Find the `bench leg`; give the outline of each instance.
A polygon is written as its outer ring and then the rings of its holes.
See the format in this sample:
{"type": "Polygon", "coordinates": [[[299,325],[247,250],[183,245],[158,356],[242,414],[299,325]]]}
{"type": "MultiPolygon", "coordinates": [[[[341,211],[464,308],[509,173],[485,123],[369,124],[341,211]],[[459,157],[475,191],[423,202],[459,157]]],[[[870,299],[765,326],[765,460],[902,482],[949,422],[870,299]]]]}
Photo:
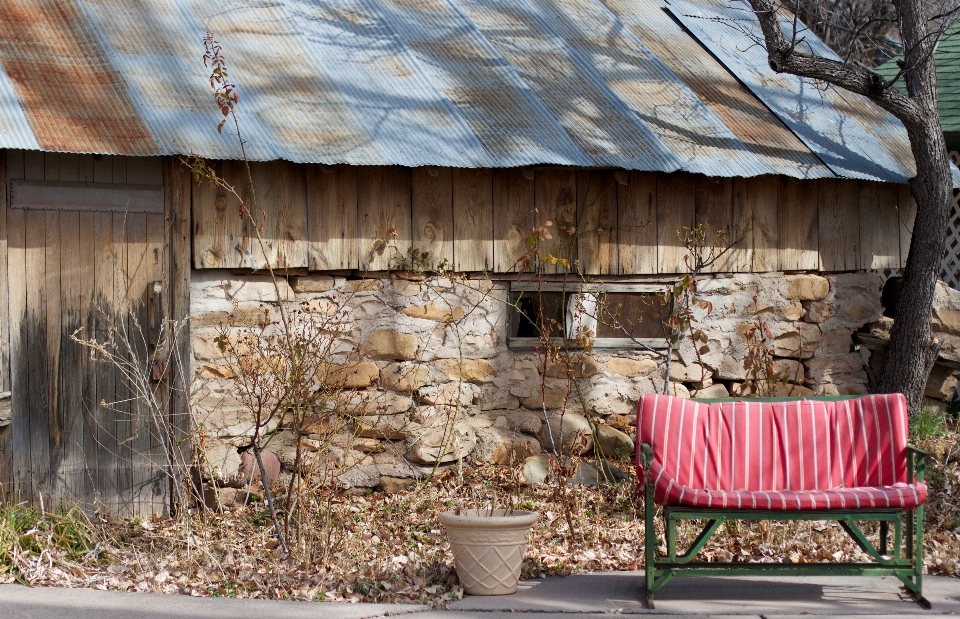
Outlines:
{"type": "MultiPolygon", "coordinates": [[[[644,504],[645,530],[645,571],[644,580],[646,601],[649,609],[654,609],[654,584],[656,576],[656,557],[658,550],[654,524],[655,508],[653,484],[646,478],[644,504]]],[[[647,466],[646,470],[649,470],[649,466],[646,462],[647,466]]]]}
{"type": "Polygon", "coordinates": [[[931,604],[922,594],[923,556],[923,540],[924,506],[921,505],[907,512],[906,556],[910,558],[913,564],[913,573],[908,577],[899,577],[904,584],[904,589],[909,596],[924,609],[931,610],[931,604]]]}

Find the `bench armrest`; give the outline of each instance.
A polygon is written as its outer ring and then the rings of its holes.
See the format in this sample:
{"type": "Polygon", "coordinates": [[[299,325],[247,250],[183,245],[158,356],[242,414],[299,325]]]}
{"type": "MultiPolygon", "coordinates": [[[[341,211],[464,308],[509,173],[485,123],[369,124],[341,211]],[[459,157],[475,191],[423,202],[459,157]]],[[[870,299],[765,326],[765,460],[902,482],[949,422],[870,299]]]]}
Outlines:
{"type": "Polygon", "coordinates": [[[927,456],[931,455],[926,451],[918,448],[912,445],[908,444],[905,449],[907,458],[907,474],[909,483],[919,483],[924,481],[927,456]]]}

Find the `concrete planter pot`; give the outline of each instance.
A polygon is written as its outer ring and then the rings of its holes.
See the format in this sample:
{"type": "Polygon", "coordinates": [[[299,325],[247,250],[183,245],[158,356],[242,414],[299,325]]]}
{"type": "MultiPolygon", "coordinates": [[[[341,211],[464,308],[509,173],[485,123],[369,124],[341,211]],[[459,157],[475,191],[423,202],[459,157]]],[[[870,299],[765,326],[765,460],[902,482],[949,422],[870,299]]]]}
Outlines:
{"type": "Polygon", "coordinates": [[[507,514],[505,510],[482,510],[461,510],[460,514],[451,511],[440,514],[439,518],[446,530],[454,557],[456,570],[466,593],[473,595],[502,595],[515,593],[525,552],[529,530],[538,517],[536,512],[514,510],[507,514]]]}

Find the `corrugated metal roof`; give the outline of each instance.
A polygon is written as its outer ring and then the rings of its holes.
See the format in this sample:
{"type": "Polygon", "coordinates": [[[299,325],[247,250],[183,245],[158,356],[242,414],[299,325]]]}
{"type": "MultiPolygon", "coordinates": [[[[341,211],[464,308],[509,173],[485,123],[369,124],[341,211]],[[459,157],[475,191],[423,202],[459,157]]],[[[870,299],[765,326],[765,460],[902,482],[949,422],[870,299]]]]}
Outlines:
{"type": "MultiPolygon", "coordinates": [[[[748,3],[742,0],[719,4],[711,0],[667,0],[670,12],[708,48],[815,153],[840,177],[906,183],[916,172],[905,129],[901,122],[863,97],[831,87],[821,87],[811,81],[792,75],[774,73],[767,64],[767,53],[762,44],[763,35],[748,3]]],[[[800,23],[803,36],[816,54],[836,56],[800,23]]],[[[788,35],[793,26],[790,22],[782,25],[788,35]]]]}
{"type": "Polygon", "coordinates": [[[208,29],[219,39],[241,98],[237,110],[249,158],[334,164],[481,167],[551,164],[667,171],[683,170],[717,176],[780,174],[808,178],[833,175],[903,181],[906,135],[899,123],[851,95],[831,95],[820,104],[826,117],[843,121],[838,126],[788,111],[812,102],[790,82],[766,81],[762,90],[747,80],[767,80],[766,57],[728,63],[729,42],[697,34],[764,103],[753,96],[699,44],[665,15],[663,0],[217,0],[0,0],[5,29],[0,32],[0,147],[132,155],[195,154],[217,159],[241,158],[237,138],[215,132],[219,116],[210,93],[201,40],[208,29]],[[864,135],[881,143],[869,157],[854,157],[873,145],[864,135]]]}

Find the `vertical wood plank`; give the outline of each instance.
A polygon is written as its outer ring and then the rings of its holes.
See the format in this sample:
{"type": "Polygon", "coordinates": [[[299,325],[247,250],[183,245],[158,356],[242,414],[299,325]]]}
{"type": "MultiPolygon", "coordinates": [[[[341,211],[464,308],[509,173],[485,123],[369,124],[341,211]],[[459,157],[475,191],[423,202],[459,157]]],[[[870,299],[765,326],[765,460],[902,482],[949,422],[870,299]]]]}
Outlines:
{"type": "MultiPolygon", "coordinates": [[[[139,503],[139,515],[162,514],[168,512],[170,480],[163,471],[168,471],[165,444],[160,433],[167,430],[167,424],[158,424],[148,407],[141,404],[139,411],[141,422],[140,430],[141,438],[140,444],[145,446],[146,452],[139,452],[141,476],[137,487],[139,503]]],[[[146,219],[145,282],[149,287],[154,282],[163,282],[167,264],[164,252],[164,219],[163,215],[147,214],[146,219]]],[[[167,384],[159,383],[153,386],[157,402],[166,402],[170,395],[167,384]]],[[[149,328],[144,328],[151,352],[158,343],[149,337],[151,334],[149,328]]],[[[141,312],[144,317],[148,316],[148,308],[145,303],[141,312]]],[[[189,266],[189,256],[183,258],[189,266]]],[[[150,324],[145,320],[144,325],[150,324]]]]}
{"type": "Polygon", "coordinates": [[[59,178],[61,181],[76,182],[80,182],[80,155],[73,153],[61,153],[59,165],[59,178]]]}
{"type": "Polygon", "coordinates": [[[576,232],[577,218],[576,187],[576,173],[572,170],[550,169],[535,171],[535,197],[537,224],[545,227],[547,222],[553,222],[546,230],[552,237],[541,242],[541,258],[551,255],[558,259],[567,259],[570,268],[545,261],[541,263],[543,273],[562,273],[573,269],[577,256],[577,239],[576,232]]]}
{"type": "Polygon", "coordinates": [[[411,246],[412,232],[411,207],[411,177],[409,169],[396,166],[372,166],[358,168],[358,205],[361,269],[368,271],[388,271],[393,265],[397,256],[406,257],[411,246]]]}
{"type": "Polygon", "coordinates": [[[620,273],[625,274],[651,274],[657,272],[658,263],[657,230],[658,209],[657,204],[657,173],[632,171],[623,173],[622,180],[625,184],[618,186],[618,198],[617,233],[620,273]]]}
{"type": "Polygon", "coordinates": [[[11,436],[15,489],[19,491],[21,498],[28,501],[32,499],[31,474],[30,424],[29,419],[30,403],[28,382],[29,370],[26,354],[27,339],[26,266],[25,211],[9,209],[7,218],[8,230],[8,274],[10,323],[3,327],[9,330],[11,352],[11,401],[12,413],[11,436]]]}
{"type": "Polygon", "coordinates": [[[146,184],[147,170],[147,162],[151,159],[146,157],[126,157],[126,184],[137,185],[146,184]]]}
{"type": "Polygon", "coordinates": [[[900,257],[899,268],[905,268],[910,246],[915,219],[916,218],[917,206],[909,185],[898,185],[898,221],[900,257]]]}
{"type": "Polygon", "coordinates": [[[751,250],[748,264],[751,272],[767,272],[779,270],[779,258],[778,189],[777,177],[773,176],[760,176],[744,179],[737,179],[736,185],[743,189],[735,193],[735,200],[743,201],[737,207],[741,212],[750,214],[749,218],[751,233],[751,250]]]}
{"type": "MultiPolygon", "coordinates": [[[[0,149],[0,391],[10,391],[11,378],[10,371],[10,334],[8,278],[7,197],[7,156],[9,151],[0,149]]],[[[0,501],[11,495],[13,488],[12,430],[9,425],[0,429],[0,501]]]]}
{"type": "Polygon", "coordinates": [[[45,180],[45,164],[44,153],[39,151],[29,151],[24,151],[24,173],[23,178],[29,180],[45,180]]]}
{"type": "MultiPolygon", "coordinates": [[[[100,474],[97,412],[99,401],[97,397],[97,361],[86,349],[80,352],[79,370],[81,378],[80,391],[80,400],[82,428],[83,473],[82,478],[82,504],[89,509],[97,507],[97,493],[100,489],[99,480],[100,474]]],[[[95,213],[89,212],[79,212],[79,246],[78,261],[80,266],[81,282],[78,316],[79,323],[83,326],[82,336],[87,339],[98,336],[98,312],[94,305],[98,301],[96,273],[97,259],[97,229],[95,223],[95,213]]]]}
{"type": "Polygon", "coordinates": [[[667,274],[686,272],[684,257],[688,254],[686,249],[681,243],[677,233],[684,228],[691,228],[694,224],[696,201],[696,178],[693,174],[682,172],[668,174],[657,173],[657,184],[658,216],[657,225],[658,265],[657,272],[667,274]]]}
{"type": "MultiPolygon", "coordinates": [[[[9,392],[11,379],[10,372],[10,318],[8,300],[9,296],[8,279],[7,198],[7,167],[8,163],[7,156],[9,151],[0,150],[0,390],[9,392]]],[[[0,483],[4,483],[4,471],[12,475],[12,464],[5,465],[0,461],[0,483]]],[[[5,433],[6,439],[1,439],[9,442],[10,434],[9,430],[5,433]]],[[[11,450],[7,449],[4,453],[9,456],[11,450]]],[[[13,477],[6,481],[9,484],[13,477]]]]}
{"type": "MultiPolygon", "coordinates": [[[[127,517],[140,515],[144,499],[142,493],[148,489],[148,481],[152,475],[153,465],[150,459],[150,441],[149,412],[121,374],[118,378],[118,396],[126,403],[121,409],[124,414],[120,417],[118,439],[121,449],[121,473],[119,479],[120,505],[121,513],[127,517]]],[[[138,359],[146,359],[148,352],[149,324],[145,300],[154,258],[148,248],[147,231],[147,215],[142,213],[130,213],[126,220],[126,239],[125,294],[126,312],[118,319],[126,321],[127,327],[134,339],[133,345],[138,359]]],[[[128,165],[128,180],[131,169],[128,165]]]]}
{"type": "Polygon", "coordinates": [[[256,219],[263,224],[262,248],[249,217],[245,221],[246,236],[245,245],[255,258],[256,264],[251,264],[248,255],[244,254],[239,266],[265,269],[268,261],[275,268],[299,268],[308,266],[306,241],[307,229],[306,179],[304,172],[304,166],[282,161],[251,163],[251,173],[257,198],[257,204],[267,214],[264,221],[262,213],[254,211],[256,219]]]}
{"type": "Polygon", "coordinates": [[[422,252],[429,252],[431,266],[435,267],[444,261],[452,267],[454,260],[454,221],[452,175],[451,169],[447,167],[419,167],[412,170],[412,215],[413,235],[412,246],[422,252]]]}
{"type": "Polygon", "coordinates": [[[492,195],[494,210],[494,270],[500,274],[517,270],[518,262],[527,251],[523,241],[532,233],[532,229],[535,224],[535,204],[534,177],[532,171],[517,169],[495,169],[493,173],[492,195]]]}
{"type": "Polygon", "coordinates": [[[456,271],[486,271],[494,268],[494,220],[493,197],[493,171],[489,169],[476,169],[454,168],[452,172],[454,232],[454,262],[456,271]]]}
{"type": "Polygon", "coordinates": [[[100,183],[113,183],[113,157],[96,154],[92,158],[92,162],[93,182],[100,183]]]}
{"type": "MultiPolygon", "coordinates": [[[[170,438],[174,461],[182,463],[191,461],[192,445],[188,390],[190,375],[191,328],[188,319],[190,311],[190,288],[191,266],[190,252],[191,208],[191,173],[175,159],[167,157],[164,164],[164,193],[165,199],[163,292],[164,314],[167,321],[186,321],[174,344],[176,348],[171,355],[171,367],[169,375],[170,400],[169,421],[176,434],[170,438]]],[[[172,487],[181,490],[183,480],[174,480],[167,485],[174,501],[180,497],[179,493],[174,495],[172,487]]]]}
{"type": "Polygon", "coordinates": [[[110,156],[109,159],[112,166],[112,184],[127,184],[127,169],[128,157],[122,156],[110,156]]]}
{"type": "MultiPolygon", "coordinates": [[[[96,399],[93,403],[96,432],[96,450],[97,460],[94,478],[94,488],[97,502],[113,513],[117,507],[117,486],[118,450],[115,423],[116,415],[113,409],[116,400],[115,375],[112,366],[101,358],[94,357],[91,364],[96,384],[96,399]]],[[[116,279],[113,217],[111,213],[95,212],[94,216],[95,262],[95,289],[92,313],[93,333],[98,342],[108,337],[110,324],[114,318],[114,306],[116,279]]]]}
{"type": "Polygon", "coordinates": [[[94,182],[94,155],[90,154],[82,154],[78,156],[78,178],[79,182],[94,182]]]}
{"type": "Polygon", "coordinates": [[[46,301],[44,288],[45,254],[45,214],[41,211],[25,211],[26,268],[25,272],[26,294],[26,342],[23,350],[28,372],[27,386],[30,401],[27,415],[30,436],[32,497],[37,497],[40,491],[47,495],[51,460],[50,455],[49,412],[47,363],[46,301]]]}
{"type": "Polygon", "coordinates": [[[357,237],[357,167],[341,165],[330,168],[307,166],[307,204],[309,235],[308,262],[310,270],[359,269],[360,265],[357,237]]]}
{"type": "Polygon", "coordinates": [[[60,181],[60,171],[59,167],[60,159],[60,153],[52,152],[43,152],[44,172],[44,181],[60,181]]]}
{"type": "MultiPolygon", "coordinates": [[[[115,513],[126,516],[128,512],[124,492],[131,484],[131,448],[129,427],[131,419],[131,404],[126,384],[120,372],[111,364],[104,363],[102,369],[112,372],[113,390],[111,398],[107,400],[111,418],[113,439],[115,443],[115,469],[113,473],[116,481],[116,489],[112,504],[115,513]]],[[[129,310],[126,304],[128,299],[130,281],[127,270],[129,242],[127,235],[129,222],[134,215],[129,213],[113,213],[111,253],[113,262],[114,282],[114,293],[112,299],[112,323],[118,326],[127,319],[129,310]]]]}
{"type": "Polygon", "coordinates": [[[815,270],[819,267],[817,187],[816,181],[794,179],[787,177],[779,177],[778,200],[779,209],[780,269],[785,271],[808,270],[815,270]]]}
{"type": "Polygon", "coordinates": [[[46,315],[44,328],[46,344],[45,359],[46,363],[47,417],[49,460],[49,485],[48,490],[54,497],[65,498],[63,494],[65,487],[60,468],[63,455],[63,440],[65,421],[61,416],[60,397],[59,388],[61,336],[61,286],[60,215],[59,211],[44,211],[45,221],[45,235],[44,239],[45,261],[43,276],[46,315]]]}
{"type": "MultiPolygon", "coordinates": [[[[195,186],[193,191],[194,263],[195,268],[236,268],[241,266],[241,262],[247,262],[239,248],[244,248],[249,252],[249,239],[245,238],[245,224],[239,213],[241,205],[233,194],[218,186],[203,182],[195,186]]],[[[213,171],[227,183],[235,187],[239,195],[244,195],[248,184],[245,180],[245,173],[240,163],[232,161],[220,161],[212,164],[213,171]]]]}
{"type": "Polygon", "coordinates": [[[860,233],[860,266],[864,269],[877,270],[891,268],[898,268],[900,262],[898,205],[899,201],[899,187],[893,184],[864,181],[859,181],[858,186],[859,193],[860,233]]]}
{"type": "MultiPolygon", "coordinates": [[[[60,216],[60,233],[59,244],[61,256],[60,286],[61,326],[59,342],[60,346],[59,389],[58,409],[63,428],[61,473],[64,496],[83,505],[87,496],[85,485],[84,434],[84,422],[82,386],[83,377],[82,364],[84,349],[69,339],[69,335],[84,326],[80,319],[81,308],[84,298],[82,291],[83,286],[91,286],[93,279],[92,271],[84,272],[82,259],[80,211],[61,211],[60,216]]],[[[78,337],[85,338],[88,334],[81,331],[78,337]]]]}
{"type": "Polygon", "coordinates": [[[7,149],[5,151],[7,180],[20,180],[25,178],[25,170],[24,151],[19,149],[7,149]]]}
{"type": "Polygon", "coordinates": [[[576,173],[578,216],[576,230],[580,271],[585,274],[614,274],[619,272],[619,254],[616,244],[617,210],[617,184],[612,171],[606,170],[584,171],[576,173]]]}
{"type": "MultiPolygon", "coordinates": [[[[730,244],[736,242],[742,232],[742,226],[735,224],[733,216],[733,179],[729,178],[706,177],[701,175],[697,177],[695,204],[695,219],[697,224],[703,224],[706,236],[706,244],[705,251],[710,252],[717,256],[709,266],[705,267],[704,272],[719,272],[732,271],[732,248],[724,251],[730,244]]],[[[711,259],[705,255],[706,261],[711,259]]]]}
{"type": "Polygon", "coordinates": [[[859,202],[857,182],[838,179],[819,179],[818,184],[818,220],[820,259],[820,270],[828,272],[856,270],[860,268],[859,261],[859,202]]]}

